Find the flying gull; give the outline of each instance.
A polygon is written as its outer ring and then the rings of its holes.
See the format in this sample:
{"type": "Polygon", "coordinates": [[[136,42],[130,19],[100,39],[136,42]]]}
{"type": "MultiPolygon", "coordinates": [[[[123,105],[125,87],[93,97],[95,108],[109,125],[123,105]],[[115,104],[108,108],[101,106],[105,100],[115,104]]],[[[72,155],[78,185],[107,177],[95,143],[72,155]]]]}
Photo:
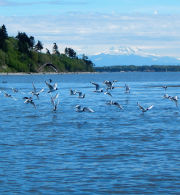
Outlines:
{"type": "Polygon", "coordinates": [[[15,100],[18,100],[14,98],[9,94],[7,93],[3,90],[4,92],[4,96],[7,97],[11,98],[15,100]]]}
{"type": "Polygon", "coordinates": [[[85,112],[83,111],[88,112],[95,112],[93,110],[87,107],[81,108],[81,105],[77,105],[76,107],[76,109],[77,107],[76,112],[85,112]]]}
{"type": "Polygon", "coordinates": [[[58,103],[59,105],[59,99],[56,104],[55,102],[55,99],[59,96],[59,92],[58,95],[57,93],[53,99],[53,96],[51,94],[51,102],[53,106],[53,111],[56,111],[57,109],[58,103]]]}
{"type": "Polygon", "coordinates": [[[46,81],[45,82],[47,85],[49,89],[48,93],[55,92],[53,91],[59,90],[57,88],[57,84],[56,82],[53,86],[51,85],[46,81]]]}
{"type": "Polygon", "coordinates": [[[103,92],[103,88],[100,89],[100,85],[96,83],[92,82],[89,82],[94,85],[95,85],[96,89],[96,90],[92,92],[95,92],[99,93],[103,92]]]}
{"type": "Polygon", "coordinates": [[[137,101],[137,103],[143,113],[152,108],[154,106],[152,105],[149,107],[145,109],[146,108],[142,107],[137,101]]]}
{"type": "Polygon", "coordinates": [[[34,91],[30,92],[33,96],[34,94],[39,100],[39,95],[44,89],[44,87],[41,91],[37,92],[35,87],[34,84],[35,83],[31,83],[33,84],[33,87],[34,91]]]}
{"type": "Polygon", "coordinates": [[[26,99],[24,103],[29,104],[30,102],[31,106],[32,104],[35,109],[36,107],[36,106],[33,100],[31,99],[34,97],[27,98],[29,97],[25,97],[21,99],[26,99]]]}
{"type": "Polygon", "coordinates": [[[76,92],[76,90],[72,90],[70,86],[70,94],[68,95],[76,95],[77,90],[76,92]]]}
{"type": "Polygon", "coordinates": [[[78,98],[82,98],[81,99],[85,98],[85,94],[82,95],[82,92],[75,91],[77,92],[75,93],[79,93],[79,94],[78,98]]]}
{"type": "Polygon", "coordinates": [[[26,94],[16,89],[11,87],[11,89],[12,89],[14,93],[19,93],[17,92],[21,93],[26,94]]]}

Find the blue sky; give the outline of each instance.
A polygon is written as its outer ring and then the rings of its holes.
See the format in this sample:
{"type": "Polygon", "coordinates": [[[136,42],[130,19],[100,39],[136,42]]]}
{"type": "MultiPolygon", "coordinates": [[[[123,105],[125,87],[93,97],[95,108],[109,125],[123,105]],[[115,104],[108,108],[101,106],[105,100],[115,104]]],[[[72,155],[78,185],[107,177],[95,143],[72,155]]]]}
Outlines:
{"type": "Polygon", "coordinates": [[[18,32],[25,32],[29,36],[34,36],[36,41],[40,40],[44,44],[44,48],[48,48],[52,52],[53,43],[56,42],[59,48],[60,52],[63,52],[65,47],[71,47],[79,54],[83,54],[90,55],[108,50],[112,47],[124,46],[127,47],[137,47],[147,53],[162,56],[169,56],[177,58],[180,58],[180,0],[93,0],[11,0],[0,0],[0,26],[5,24],[9,36],[16,36],[18,32]]]}

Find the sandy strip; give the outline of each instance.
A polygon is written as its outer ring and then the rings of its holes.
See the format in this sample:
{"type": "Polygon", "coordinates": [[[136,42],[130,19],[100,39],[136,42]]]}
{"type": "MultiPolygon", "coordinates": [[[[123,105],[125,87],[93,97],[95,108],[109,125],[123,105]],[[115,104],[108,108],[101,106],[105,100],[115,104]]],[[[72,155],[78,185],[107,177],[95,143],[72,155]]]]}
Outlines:
{"type": "Polygon", "coordinates": [[[52,72],[47,72],[43,73],[45,72],[35,73],[27,73],[21,72],[19,73],[0,73],[0,75],[3,75],[1,76],[6,75],[38,75],[53,74],[57,75],[60,74],[93,74],[98,72],[62,72],[58,73],[52,72]]]}

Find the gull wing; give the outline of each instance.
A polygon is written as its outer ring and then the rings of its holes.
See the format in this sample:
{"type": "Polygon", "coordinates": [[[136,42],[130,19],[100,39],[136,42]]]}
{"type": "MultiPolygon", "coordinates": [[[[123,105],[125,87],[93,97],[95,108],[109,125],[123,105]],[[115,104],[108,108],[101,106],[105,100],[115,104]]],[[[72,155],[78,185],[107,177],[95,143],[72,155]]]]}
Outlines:
{"type": "Polygon", "coordinates": [[[76,108],[80,109],[81,107],[81,105],[77,105],[76,108]]]}
{"type": "Polygon", "coordinates": [[[12,92],[16,92],[16,89],[11,87],[11,89],[14,91],[12,92]]]}
{"type": "Polygon", "coordinates": [[[77,91],[75,90],[73,91],[70,86],[69,90],[70,88],[70,95],[75,95],[77,91]]]}
{"type": "Polygon", "coordinates": [[[84,106],[83,111],[90,112],[95,112],[93,110],[87,107],[85,107],[84,106]]]}
{"type": "Polygon", "coordinates": [[[121,105],[119,103],[115,102],[112,103],[117,106],[121,109],[123,109],[121,105]]]}
{"type": "Polygon", "coordinates": [[[7,95],[8,95],[4,90],[3,90],[6,96],[7,95]]]}
{"type": "Polygon", "coordinates": [[[20,93],[25,94],[24,92],[19,91],[20,93]]]}
{"type": "Polygon", "coordinates": [[[99,90],[100,86],[99,84],[92,82],[91,83],[96,86],[96,90],[99,90]]]}
{"type": "Polygon", "coordinates": [[[53,86],[54,90],[55,89],[57,88],[57,84],[56,82],[53,86]]]}
{"type": "Polygon", "coordinates": [[[69,90],[70,88],[70,94],[73,94],[73,92],[70,86],[69,90]]]}
{"type": "Polygon", "coordinates": [[[24,97],[21,99],[30,99],[28,97],[24,97]]]}
{"type": "Polygon", "coordinates": [[[31,103],[34,107],[35,109],[36,107],[36,106],[34,102],[32,101],[28,102],[31,103]]]}
{"type": "Polygon", "coordinates": [[[51,86],[53,85],[50,85],[46,80],[45,82],[50,90],[55,89],[51,86]]]}
{"type": "Polygon", "coordinates": [[[168,99],[169,99],[169,98],[168,94],[167,94],[162,97],[168,99]]]}
{"type": "Polygon", "coordinates": [[[142,111],[146,110],[137,102],[138,105],[142,111]]]}
{"type": "Polygon", "coordinates": [[[126,87],[126,91],[129,91],[130,89],[131,88],[127,85],[125,85],[126,87]]]}
{"type": "Polygon", "coordinates": [[[178,108],[178,100],[174,100],[175,103],[178,108]]]}
{"type": "Polygon", "coordinates": [[[178,108],[178,101],[177,96],[175,96],[170,99],[175,102],[175,103],[178,108]]]}
{"type": "Polygon", "coordinates": [[[154,105],[152,105],[145,110],[148,110],[150,109],[153,108],[154,105]]]}
{"type": "Polygon", "coordinates": [[[59,98],[56,104],[56,108],[59,103],[59,98]]]}
{"type": "Polygon", "coordinates": [[[51,94],[51,102],[53,106],[54,108],[55,106],[55,104],[53,96],[51,94]]]}
{"type": "Polygon", "coordinates": [[[174,100],[178,100],[178,97],[177,96],[173,96],[172,99],[174,100]]]}
{"type": "Polygon", "coordinates": [[[35,93],[36,93],[36,89],[34,85],[34,83],[31,84],[33,84],[34,92],[35,93]]]}
{"type": "Polygon", "coordinates": [[[82,92],[78,92],[78,91],[75,93],[79,93],[79,96],[82,96],[82,92]]]}
{"type": "Polygon", "coordinates": [[[53,99],[55,100],[59,95],[59,93],[57,93],[54,97],[53,99]]]}
{"type": "Polygon", "coordinates": [[[25,103],[29,103],[29,99],[27,99],[23,102],[25,103]]]}
{"type": "Polygon", "coordinates": [[[39,92],[40,94],[43,90],[44,92],[44,88],[40,91],[39,92]]]}
{"type": "Polygon", "coordinates": [[[106,94],[107,94],[112,97],[112,95],[108,92],[103,93],[106,94]]]}
{"type": "Polygon", "coordinates": [[[16,100],[18,99],[16,99],[11,96],[10,96],[12,99],[16,100]]]}

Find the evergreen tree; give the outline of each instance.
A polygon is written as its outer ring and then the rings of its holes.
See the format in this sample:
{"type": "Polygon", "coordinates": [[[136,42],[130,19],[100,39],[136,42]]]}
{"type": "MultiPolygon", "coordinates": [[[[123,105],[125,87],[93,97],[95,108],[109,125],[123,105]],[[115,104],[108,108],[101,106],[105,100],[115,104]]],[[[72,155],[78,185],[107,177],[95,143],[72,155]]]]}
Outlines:
{"type": "Polygon", "coordinates": [[[67,55],[68,57],[68,48],[66,47],[64,52],[66,56],[67,55]]]}
{"type": "Polygon", "coordinates": [[[0,49],[1,49],[6,52],[7,50],[6,39],[8,39],[8,33],[7,33],[5,25],[3,23],[3,25],[0,29],[0,49]]]}
{"type": "Polygon", "coordinates": [[[18,44],[19,50],[21,53],[25,53],[29,54],[29,48],[31,47],[31,43],[30,39],[26,34],[25,32],[21,33],[23,32],[18,32],[18,34],[15,38],[19,39],[18,40],[18,44]]]}
{"type": "Polygon", "coordinates": [[[83,60],[87,60],[89,58],[84,54],[82,54],[82,58],[83,60]]]}
{"type": "Polygon", "coordinates": [[[35,49],[36,51],[40,51],[40,53],[43,48],[43,46],[41,42],[41,41],[38,40],[38,42],[35,46],[35,49]]]}
{"type": "Polygon", "coordinates": [[[30,36],[29,41],[29,47],[32,51],[35,45],[35,40],[33,36],[30,36]]]}
{"type": "Polygon", "coordinates": [[[60,53],[58,49],[58,47],[56,43],[54,43],[53,50],[53,54],[60,55],[60,53]]]}
{"type": "Polygon", "coordinates": [[[50,56],[50,52],[46,47],[46,54],[49,54],[50,56]]]}
{"type": "Polygon", "coordinates": [[[76,52],[71,48],[67,48],[66,46],[65,50],[65,54],[69,57],[74,59],[78,57],[76,57],[76,52]]]}

